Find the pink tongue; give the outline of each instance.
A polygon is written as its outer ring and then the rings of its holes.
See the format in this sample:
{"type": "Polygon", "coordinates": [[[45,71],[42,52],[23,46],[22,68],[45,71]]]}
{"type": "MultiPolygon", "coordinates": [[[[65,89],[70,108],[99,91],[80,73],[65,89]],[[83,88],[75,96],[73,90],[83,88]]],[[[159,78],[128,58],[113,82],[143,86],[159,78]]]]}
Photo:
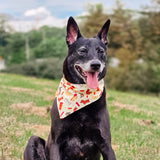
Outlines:
{"type": "Polygon", "coordinates": [[[94,74],[87,72],[84,73],[87,75],[87,84],[91,89],[95,89],[99,86],[98,79],[98,72],[95,72],[94,74]]]}

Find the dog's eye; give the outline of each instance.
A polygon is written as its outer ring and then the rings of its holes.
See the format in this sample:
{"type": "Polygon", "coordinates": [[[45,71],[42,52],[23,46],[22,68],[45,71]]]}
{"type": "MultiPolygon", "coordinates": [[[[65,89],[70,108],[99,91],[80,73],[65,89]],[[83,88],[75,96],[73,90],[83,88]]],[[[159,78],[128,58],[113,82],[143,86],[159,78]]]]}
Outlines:
{"type": "Polygon", "coordinates": [[[104,49],[100,49],[99,48],[98,53],[103,54],[104,54],[105,50],[104,52],[104,49]]]}
{"type": "Polygon", "coordinates": [[[87,48],[83,47],[79,49],[78,50],[78,54],[80,55],[84,55],[88,52],[87,48]]]}
{"type": "Polygon", "coordinates": [[[104,59],[106,55],[106,51],[102,48],[98,47],[100,48],[97,48],[97,50],[98,54],[101,59],[104,59]]]}

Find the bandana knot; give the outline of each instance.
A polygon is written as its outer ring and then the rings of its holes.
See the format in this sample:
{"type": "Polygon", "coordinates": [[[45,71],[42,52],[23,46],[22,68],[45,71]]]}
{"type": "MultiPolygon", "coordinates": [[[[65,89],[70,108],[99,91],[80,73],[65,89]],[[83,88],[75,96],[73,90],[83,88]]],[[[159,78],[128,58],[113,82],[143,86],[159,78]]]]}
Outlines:
{"type": "Polygon", "coordinates": [[[60,82],[59,87],[56,94],[57,100],[57,105],[59,113],[60,118],[62,119],[82,108],[94,102],[100,98],[103,92],[104,86],[104,81],[103,79],[99,81],[99,87],[98,87],[95,89],[93,89],[89,88],[87,84],[73,84],[69,82],[63,77],[60,82]]]}

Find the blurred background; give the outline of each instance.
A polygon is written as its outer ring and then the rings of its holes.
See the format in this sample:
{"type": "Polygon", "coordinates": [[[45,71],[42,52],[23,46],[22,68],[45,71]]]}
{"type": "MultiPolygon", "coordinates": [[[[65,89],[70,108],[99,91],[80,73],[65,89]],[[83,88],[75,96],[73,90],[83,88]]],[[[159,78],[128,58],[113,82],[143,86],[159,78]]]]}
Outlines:
{"type": "Polygon", "coordinates": [[[109,88],[125,91],[136,91],[144,93],[153,93],[158,95],[160,91],[160,0],[136,0],[132,1],[128,0],[113,0],[89,1],[84,0],[78,1],[71,0],[69,1],[61,0],[57,1],[53,0],[13,0],[0,0],[0,72],[14,73],[46,78],[53,79],[58,79],[62,77],[62,67],[63,61],[67,54],[67,48],[65,40],[66,32],[66,24],[69,16],[73,16],[77,21],[80,27],[81,33],[87,37],[94,37],[107,19],[111,19],[111,25],[108,37],[109,41],[108,50],[108,73],[105,79],[109,88]]]}

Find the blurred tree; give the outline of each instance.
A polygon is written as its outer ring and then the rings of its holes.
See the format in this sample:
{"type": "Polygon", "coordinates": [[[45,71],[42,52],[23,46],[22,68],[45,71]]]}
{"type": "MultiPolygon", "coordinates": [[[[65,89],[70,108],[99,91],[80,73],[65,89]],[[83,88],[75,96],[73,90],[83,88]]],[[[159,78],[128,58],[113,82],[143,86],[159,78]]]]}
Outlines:
{"type": "Polygon", "coordinates": [[[45,31],[45,37],[46,39],[49,38],[57,37],[57,39],[61,38],[65,38],[66,33],[65,32],[65,28],[60,28],[54,27],[44,26],[40,28],[39,31],[40,32],[42,33],[42,36],[45,31]]]}
{"type": "Polygon", "coordinates": [[[90,38],[97,35],[97,34],[100,30],[102,26],[107,19],[109,19],[109,17],[104,13],[104,9],[102,4],[95,4],[97,5],[88,4],[87,8],[87,12],[88,14],[86,16],[82,16],[79,18],[83,19],[83,23],[80,24],[82,29],[81,29],[82,31],[82,35],[83,33],[86,37],[90,37],[90,38]]]}
{"type": "Polygon", "coordinates": [[[142,15],[143,15],[139,20],[140,29],[143,40],[142,44],[144,49],[144,53],[143,58],[147,62],[148,68],[148,72],[152,73],[150,74],[152,75],[148,77],[150,80],[150,82],[148,86],[148,90],[151,92],[155,92],[158,95],[160,91],[160,67],[159,63],[160,57],[160,0],[152,0],[151,6],[148,6],[143,10],[142,15]]]}
{"type": "Polygon", "coordinates": [[[160,17],[160,4],[159,0],[153,0],[150,2],[152,2],[151,6],[147,6],[141,13],[142,13],[142,15],[139,19],[139,26],[141,35],[143,39],[143,46],[144,44],[143,48],[146,48],[145,44],[147,44],[149,40],[149,42],[155,44],[159,44],[160,40],[160,19],[159,21],[160,17]]]}
{"type": "Polygon", "coordinates": [[[25,38],[24,33],[15,33],[13,34],[12,34],[8,40],[8,44],[6,48],[7,52],[7,55],[6,60],[8,60],[7,62],[10,64],[22,63],[22,62],[26,61],[25,48],[25,38]]]}
{"type": "MultiPolygon", "coordinates": [[[[135,54],[137,57],[141,54],[142,47],[138,44],[140,44],[142,39],[141,38],[139,30],[137,23],[137,20],[133,18],[132,12],[131,12],[128,10],[123,9],[123,7],[122,3],[118,0],[116,0],[115,7],[113,10],[113,14],[111,16],[111,20],[110,37],[110,47],[116,50],[120,48],[125,48],[127,51],[128,49],[127,54],[130,52],[135,58],[135,54]]],[[[113,53],[116,57],[117,54],[113,49],[113,53]]]]}
{"type": "Polygon", "coordinates": [[[62,40],[62,38],[60,39],[53,37],[54,38],[46,39],[46,43],[41,42],[36,48],[35,46],[34,53],[35,58],[39,58],[52,57],[62,57],[62,58],[66,56],[67,54],[67,49],[64,37],[62,40]]]}
{"type": "Polygon", "coordinates": [[[4,14],[0,14],[0,56],[4,59],[6,59],[7,55],[6,50],[6,45],[9,43],[7,42],[9,37],[10,37],[10,35],[9,31],[11,31],[11,29],[7,24],[8,19],[10,18],[9,16],[4,14]]]}
{"type": "Polygon", "coordinates": [[[11,31],[11,28],[8,24],[7,26],[7,22],[9,18],[9,16],[4,14],[0,14],[0,46],[5,46],[7,43],[7,39],[9,36],[9,31],[11,31]]]}
{"type": "Polygon", "coordinates": [[[41,43],[43,38],[42,32],[37,30],[33,30],[29,32],[28,31],[27,35],[29,39],[29,44],[30,48],[34,48],[35,47],[41,43]]]}
{"type": "MultiPolygon", "coordinates": [[[[136,54],[138,58],[141,53],[142,48],[140,45],[141,40],[139,29],[136,20],[133,20],[132,15],[128,10],[123,9],[123,7],[122,3],[118,0],[116,0],[115,7],[113,10],[113,14],[107,15],[105,12],[102,4],[92,5],[88,5],[87,10],[88,15],[86,16],[80,17],[83,18],[83,23],[81,23],[82,27],[82,32],[88,37],[92,37],[97,34],[100,29],[107,19],[111,18],[111,25],[109,33],[109,47],[111,52],[108,52],[113,56],[117,55],[116,50],[124,47],[127,52],[126,54],[130,53],[131,54],[132,54],[134,58],[136,54]]],[[[125,54],[124,57],[125,59],[125,54]]]]}

